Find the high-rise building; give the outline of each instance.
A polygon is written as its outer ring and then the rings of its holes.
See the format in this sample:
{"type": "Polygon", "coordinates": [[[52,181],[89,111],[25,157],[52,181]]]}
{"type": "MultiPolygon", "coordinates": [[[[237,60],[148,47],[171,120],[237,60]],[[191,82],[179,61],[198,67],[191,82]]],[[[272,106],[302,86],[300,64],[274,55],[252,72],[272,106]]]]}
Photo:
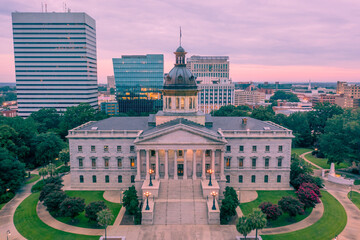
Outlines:
{"type": "Polygon", "coordinates": [[[234,91],[235,87],[234,83],[230,80],[226,79],[221,79],[217,80],[214,80],[209,83],[203,83],[199,81],[198,86],[199,91],[198,94],[198,106],[201,111],[205,113],[209,113],[212,111],[217,110],[223,106],[228,105],[234,104],[234,91]]]}
{"type": "Polygon", "coordinates": [[[109,91],[112,87],[115,91],[115,77],[113,76],[107,76],[107,88],[109,91]]]}
{"type": "Polygon", "coordinates": [[[96,31],[95,20],[85,13],[24,13],[14,12],[12,17],[17,95],[19,116],[26,117],[42,108],[55,108],[60,111],[64,111],[67,107],[77,105],[81,103],[88,103],[95,108],[98,108],[97,99],[97,68],[96,45],[96,31]]]}
{"type": "Polygon", "coordinates": [[[235,106],[242,105],[254,105],[265,102],[265,94],[264,92],[256,91],[249,91],[239,90],[235,90],[234,104],[235,106]]]}
{"type": "Polygon", "coordinates": [[[113,64],[117,98],[118,96],[119,108],[119,112],[127,112],[132,111],[137,113],[152,112],[162,109],[162,99],[161,90],[163,85],[164,65],[164,59],[162,54],[149,54],[145,55],[124,55],[120,58],[113,58],[113,64]]]}
{"type": "Polygon", "coordinates": [[[213,80],[217,81],[224,79],[229,79],[229,56],[192,56],[189,58],[187,58],[187,68],[197,77],[197,81],[201,81],[205,84],[212,83],[213,80]]]}

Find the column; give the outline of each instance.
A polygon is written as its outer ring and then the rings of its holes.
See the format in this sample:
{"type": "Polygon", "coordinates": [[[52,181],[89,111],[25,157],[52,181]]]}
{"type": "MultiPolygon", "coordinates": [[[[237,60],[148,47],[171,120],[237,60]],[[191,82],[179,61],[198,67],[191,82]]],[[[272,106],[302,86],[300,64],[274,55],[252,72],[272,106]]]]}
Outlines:
{"type": "Polygon", "coordinates": [[[215,151],[217,151],[213,149],[211,155],[211,159],[212,157],[211,162],[211,168],[213,171],[212,177],[215,181],[215,151]]]}
{"type": "Polygon", "coordinates": [[[155,162],[156,166],[155,179],[158,180],[159,180],[159,151],[157,150],[155,150],[155,162]]]}
{"type": "Polygon", "coordinates": [[[183,150],[184,154],[184,172],[183,179],[187,179],[187,150],[183,150]]]}
{"type": "Polygon", "coordinates": [[[168,180],[168,150],[165,150],[165,174],[164,179],[168,180]]]}
{"type": "Polygon", "coordinates": [[[149,170],[150,168],[149,152],[149,151],[150,150],[145,150],[146,152],[146,180],[149,180],[150,178],[149,170]]]}
{"type": "Polygon", "coordinates": [[[203,155],[202,158],[202,179],[205,180],[206,179],[205,166],[205,154],[206,150],[202,150],[203,155]]]}
{"type": "Polygon", "coordinates": [[[141,178],[141,165],[140,154],[140,150],[137,150],[137,171],[136,180],[140,180],[141,178]]]}
{"type": "Polygon", "coordinates": [[[193,150],[193,175],[192,176],[193,180],[196,180],[196,150],[193,150]]]}
{"type": "Polygon", "coordinates": [[[177,172],[177,150],[174,150],[174,179],[177,180],[178,179],[177,172]]]}
{"type": "Polygon", "coordinates": [[[225,180],[224,169],[224,151],[225,150],[221,149],[220,156],[220,178],[221,180],[225,180]]]}

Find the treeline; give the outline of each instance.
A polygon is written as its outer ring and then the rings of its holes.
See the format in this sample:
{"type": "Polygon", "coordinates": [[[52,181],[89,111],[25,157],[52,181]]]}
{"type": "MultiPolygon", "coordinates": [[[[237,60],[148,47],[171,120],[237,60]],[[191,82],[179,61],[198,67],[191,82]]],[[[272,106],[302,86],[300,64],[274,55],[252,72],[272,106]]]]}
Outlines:
{"type": "Polygon", "coordinates": [[[318,103],[313,109],[313,111],[305,112],[297,112],[287,116],[283,114],[275,114],[271,106],[267,107],[261,107],[252,109],[247,106],[234,106],[230,105],[221,107],[220,109],[211,113],[214,116],[246,116],[265,121],[271,121],[292,130],[295,137],[293,140],[293,147],[308,147],[319,148],[318,152],[322,153],[328,158],[330,162],[334,162],[339,163],[345,161],[354,162],[360,162],[360,110],[352,109],[343,109],[335,104],[325,103],[318,103]]]}

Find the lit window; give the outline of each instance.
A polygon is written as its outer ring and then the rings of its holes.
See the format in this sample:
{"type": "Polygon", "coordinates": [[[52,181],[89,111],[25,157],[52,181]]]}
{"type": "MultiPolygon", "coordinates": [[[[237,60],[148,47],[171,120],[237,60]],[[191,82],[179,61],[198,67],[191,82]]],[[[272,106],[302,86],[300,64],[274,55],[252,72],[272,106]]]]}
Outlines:
{"type": "Polygon", "coordinates": [[[226,157],[226,168],[230,168],[231,164],[231,158],[230,157],[226,157]]]}
{"type": "Polygon", "coordinates": [[[267,183],[268,183],[268,175],[265,175],[264,178],[264,182],[267,183]]]}
{"type": "Polygon", "coordinates": [[[130,164],[131,168],[134,168],[135,166],[135,158],[130,158],[130,164]]]}
{"type": "Polygon", "coordinates": [[[110,146],[106,145],[104,147],[104,152],[108,152],[109,151],[109,147],[110,146]]]}
{"type": "Polygon", "coordinates": [[[82,146],[78,146],[78,152],[82,152],[82,146]]]}
{"type": "Polygon", "coordinates": [[[181,109],[184,109],[185,105],[185,98],[181,98],[181,109]]]}

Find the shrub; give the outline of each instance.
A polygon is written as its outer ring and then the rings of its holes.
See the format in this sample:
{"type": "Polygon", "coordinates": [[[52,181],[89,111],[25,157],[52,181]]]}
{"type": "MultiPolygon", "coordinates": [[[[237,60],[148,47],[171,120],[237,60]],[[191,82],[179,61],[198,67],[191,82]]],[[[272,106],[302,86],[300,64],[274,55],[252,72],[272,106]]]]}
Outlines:
{"type": "Polygon", "coordinates": [[[295,217],[296,215],[300,215],[304,214],[304,204],[299,201],[299,200],[294,198],[290,196],[285,196],[287,197],[283,197],[279,200],[278,204],[283,212],[288,213],[290,217],[295,217]]]}
{"type": "Polygon", "coordinates": [[[87,205],[85,209],[85,215],[89,220],[90,221],[96,221],[97,219],[97,213],[104,209],[108,208],[107,207],[104,202],[105,201],[95,201],[97,202],[92,202],[87,205]]]}
{"type": "Polygon", "coordinates": [[[67,197],[66,193],[63,191],[56,191],[49,193],[45,198],[44,200],[44,204],[49,212],[56,212],[59,210],[60,206],[60,205],[67,197]]]}
{"type": "Polygon", "coordinates": [[[0,198],[0,203],[6,203],[10,201],[15,195],[14,193],[9,191],[10,192],[7,192],[1,195],[0,198]]]}
{"type": "Polygon", "coordinates": [[[319,188],[316,184],[312,183],[303,183],[299,186],[304,188],[306,188],[304,189],[308,188],[314,191],[317,196],[320,197],[321,197],[321,193],[319,188]]]}
{"type": "Polygon", "coordinates": [[[55,177],[50,177],[45,179],[45,184],[47,184],[52,183],[58,185],[62,187],[63,186],[62,182],[64,181],[60,178],[62,177],[57,176],[55,177]]]}
{"type": "Polygon", "coordinates": [[[300,187],[296,193],[298,196],[299,200],[303,203],[305,208],[311,207],[315,207],[316,204],[320,202],[318,195],[310,188],[305,188],[301,186],[300,187]]]}
{"type": "Polygon", "coordinates": [[[226,187],[224,193],[224,197],[225,197],[222,201],[222,203],[220,209],[220,223],[222,224],[226,224],[230,221],[232,217],[236,215],[236,209],[239,204],[240,204],[235,190],[231,187],[226,187]]]}
{"type": "Polygon", "coordinates": [[[237,223],[236,226],[237,231],[242,234],[245,238],[246,240],[246,236],[253,230],[251,224],[250,220],[247,217],[243,216],[240,218],[239,218],[237,223]]]}
{"type": "Polygon", "coordinates": [[[137,225],[141,225],[142,214],[140,210],[140,208],[136,213],[134,219],[134,224],[137,225]]]}
{"type": "Polygon", "coordinates": [[[123,199],[123,204],[125,208],[126,206],[126,210],[130,215],[134,215],[138,210],[138,203],[137,192],[134,186],[130,186],[129,189],[124,192],[123,199]]]}
{"type": "Polygon", "coordinates": [[[61,190],[61,186],[57,185],[53,183],[48,183],[50,184],[47,184],[42,188],[39,198],[40,201],[43,201],[46,197],[49,194],[56,191],[60,191],[61,190]]]}
{"type": "Polygon", "coordinates": [[[70,171],[70,166],[66,166],[64,165],[55,170],[55,174],[57,174],[66,173],[70,171]]]}
{"type": "Polygon", "coordinates": [[[356,174],[360,174],[360,173],[359,169],[355,168],[352,168],[351,173],[356,174]]]}
{"type": "Polygon", "coordinates": [[[278,219],[282,214],[282,212],[279,206],[270,202],[263,202],[259,207],[264,214],[266,214],[267,219],[274,220],[278,219]]]}
{"type": "Polygon", "coordinates": [[[32,186],[31,191],[33,193],[35,193],[41,191],[45,184],[45,181],[43,180],[41,180],[39,181],[32,186]]]}
{"type": "Polygon", "coordinates": [[[292,181],[291,182],[292,186],[297,190],[303,182],[304,183],[311,183],[315,184],[320,188],[324,187],[323,186],[323,181],[322,179],[318,177],[314,177],[308,174],[300,174],[299,176],[292,181]]]}
{"type": "Polygon", "coordinates": [[[85,200],[80,198],[73,198],[67,197],[60,205],[60,215],[66,217],[70,217],[73,219],[77,216],[82,212],[84,211],[85,207],[85,200]]]}

